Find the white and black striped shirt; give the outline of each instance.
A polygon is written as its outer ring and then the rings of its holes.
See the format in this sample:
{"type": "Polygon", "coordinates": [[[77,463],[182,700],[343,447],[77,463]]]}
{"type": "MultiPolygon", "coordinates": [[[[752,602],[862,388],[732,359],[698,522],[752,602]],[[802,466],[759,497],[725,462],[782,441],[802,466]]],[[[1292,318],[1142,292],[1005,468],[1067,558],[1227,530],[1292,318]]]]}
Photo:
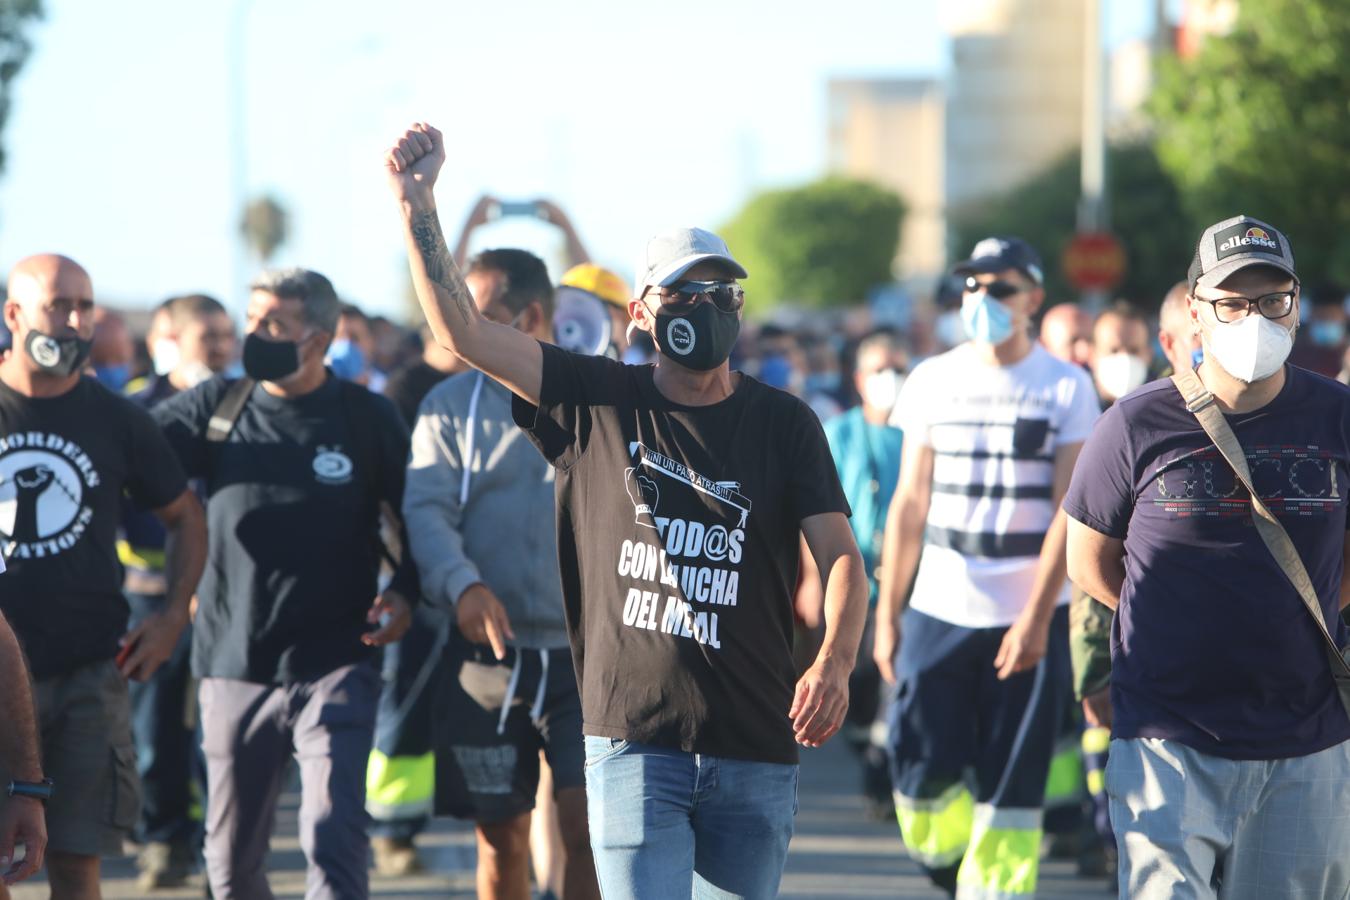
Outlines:
{"type": "MultiPolygon", "coordinates": [[[[1052,495],[1055,453],[1061,446],[1085,441],[1099,413],[1098,400],[1090,378],[1081,368],[1056,359],[1037,343],[1026,357],[1011,366],[990,366],[969,342],[917,365],[903,387],[894,418],[909,440],[934,450],[933,485],[922,556],[910,606],[931,616],[966,627],[1009,626],[1030,599],[1042,544],[1055,513],[1052,495]]],[[[1067,585],[1059,602],[1068,601],[1067,585]]]]}

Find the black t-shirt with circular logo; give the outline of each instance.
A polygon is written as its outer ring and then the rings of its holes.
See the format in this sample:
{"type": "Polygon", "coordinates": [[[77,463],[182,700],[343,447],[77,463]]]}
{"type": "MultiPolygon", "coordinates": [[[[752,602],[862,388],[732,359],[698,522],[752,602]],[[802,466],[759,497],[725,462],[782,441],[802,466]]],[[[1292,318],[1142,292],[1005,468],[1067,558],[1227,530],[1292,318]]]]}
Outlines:
{"type": "MultiPolygon", "coordinates": [[[[192,667],[195,675],[282,685],[314,680],[342,666],[370,659],[375,651],[360,640],[372,627],[366,616],[377,593],[381,564],[380,503],[400,510],[409,446],[408,431],[390,401],[356,384],[341,381],[331,374],[319,388],[298,398],[277,397],[256,384],[226,441],[214,444],[206,439],[209,424],[231,384],[219,376],[162,403],[153,410],[189,476],[203,480],[207,497],[209,555],[198,593],[198,614],[194,623],[192,667]]],[[[412,556],[405,553],[390,584],[414,603],[418,592],[412,556]]]]}
{"type": "Polygon", "coordinates": [[[30,398],[0,382],[0,533],[7,570],[0,578],[0,606],[22,641],[35,678],[61,674],[85,664],[114,657],[127,623],[128,607],[121,593],[122,574],[115,543],[124,491],[140,509],[154,509],[169,504],[186,489],[186,480],[175,454],[148,413],[129,400],[110,391],[91,378],[82,378],[73,389],[58,397],[30,398]]]}
{"type": "Polygon", "coordinates": [[[800,523],[810,515],[849,511],[819,421],[803,402],[740,373],[731,397],[709,406],[688,407],[669,402],[654,386],[652,366],[630,366],[545,345],[540,407],[514,398],[514,418],[557,469],[557,529],[566,618],[581,692],[585,733],[739,759],[792,764],[798,758],[788,714],[794,690],[791,599],[797,583],[800,523]]]}

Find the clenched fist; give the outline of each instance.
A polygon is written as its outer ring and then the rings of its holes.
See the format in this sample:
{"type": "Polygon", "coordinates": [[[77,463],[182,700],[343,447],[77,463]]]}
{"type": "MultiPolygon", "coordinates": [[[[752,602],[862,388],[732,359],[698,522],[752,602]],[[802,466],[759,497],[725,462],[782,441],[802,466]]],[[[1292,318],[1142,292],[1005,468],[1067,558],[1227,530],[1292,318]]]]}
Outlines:
{"type": "Polygon", "coordinates": [[[426,123],[419,122],[411,125],[384,155],[385,166],[391,187],[397,199],[401,202],[412,200],[430,201],[433,186],[446,157],[443,137],[440,131],[426,123]]]}

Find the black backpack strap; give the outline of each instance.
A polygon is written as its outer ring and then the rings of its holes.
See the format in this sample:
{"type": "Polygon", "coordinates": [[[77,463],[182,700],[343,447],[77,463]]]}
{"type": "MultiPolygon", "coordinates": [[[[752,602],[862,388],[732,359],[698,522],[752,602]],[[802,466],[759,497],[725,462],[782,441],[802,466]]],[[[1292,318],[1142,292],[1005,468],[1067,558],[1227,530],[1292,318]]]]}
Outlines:
{"type": "Polygon", "coordinates": [[[206,435],[207,443],[223,443],[228,439],[252,392],[255,382],[252,378],[244,377],[230,383],[209,420],[206,435]]]}

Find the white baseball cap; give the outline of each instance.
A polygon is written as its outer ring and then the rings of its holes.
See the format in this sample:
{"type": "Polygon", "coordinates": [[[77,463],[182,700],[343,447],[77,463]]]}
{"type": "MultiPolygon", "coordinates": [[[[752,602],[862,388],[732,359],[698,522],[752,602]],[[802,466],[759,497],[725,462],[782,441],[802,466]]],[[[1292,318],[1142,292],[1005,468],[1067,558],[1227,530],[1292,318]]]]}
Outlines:
{"type": "Polygon", "coordinates": [[[635,296],[641,294],[644,288],[649,286],[666,287],[677,281],[692,267],[707,260],[716,260],[726,265],[737,278],[745,278],[748,274],[742,265],[732,257],[725,241],[710,231],[697,227],[673,229],[656,235],[649,239],[642,257],[636,267],[635,296]]]}

